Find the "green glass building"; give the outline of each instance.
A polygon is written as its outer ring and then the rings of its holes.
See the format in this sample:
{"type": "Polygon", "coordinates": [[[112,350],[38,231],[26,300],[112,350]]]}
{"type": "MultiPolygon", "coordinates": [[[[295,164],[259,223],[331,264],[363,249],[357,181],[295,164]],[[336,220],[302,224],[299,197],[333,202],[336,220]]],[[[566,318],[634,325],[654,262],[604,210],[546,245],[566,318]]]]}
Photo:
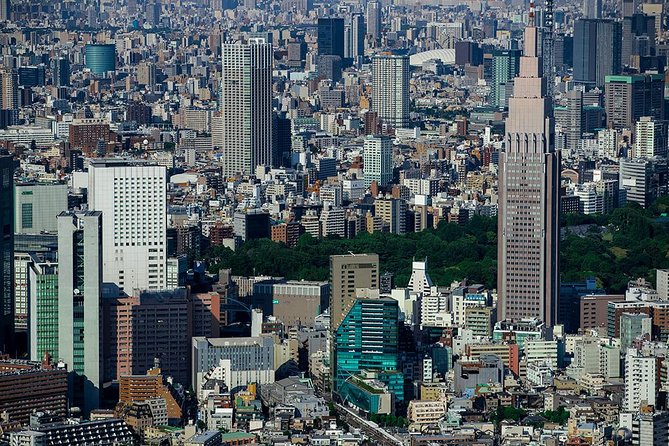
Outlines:
{"type": "Polygon", "coordinates": [[[31,309],[29,333],[30,341],[30,359],[40,361],[46,351],[53,358],[59,359],[58,340],[58,268],[56,263],[50,260],[55,260],[55,253],[31,254],[28,273],[30,309],[31,309]],[[46,254],[51,254],[51,259],[45,258],[46,254]]]}
{"type": "MultiPolygon", "coordinates": [[[[350,384],[360,381],[358,377],[365,371],[376,371],[376,379],[386,385],[396,402],[404,400],[404,382],[402,374],[398,370],[399,347],[398,339],[399,335],[398,322],[399,311],[397,301],[389,298],[357,298],[335,333],[333,390],[339,394],[343,400],[347,400],[353,387],[364,388],[364,385],[351,386],[350,384]]],[[[375,392],[366,392],[373,396],[375,392]]]]}

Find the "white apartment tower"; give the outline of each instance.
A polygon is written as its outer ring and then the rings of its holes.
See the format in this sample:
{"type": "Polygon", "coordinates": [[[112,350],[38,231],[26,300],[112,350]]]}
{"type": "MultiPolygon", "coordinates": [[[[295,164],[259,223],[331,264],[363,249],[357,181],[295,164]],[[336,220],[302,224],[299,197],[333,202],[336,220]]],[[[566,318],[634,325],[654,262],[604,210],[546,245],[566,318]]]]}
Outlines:
{"type": "Polygon", "coordinates": [[[656,120],[652,117],[641,117],[636,124],[634,151],[634,156],[641,158],[650,158],[658,156],[666,158],[668,153],[669,137],[668,133],[669,127],[669,122],[662,120],[656,120]]]}
{"type": "Polygon", "coordinates": [[[514,94],[509,100],[509,114],[506,123],[505,151],[500,153],[498,233],[498,320],[511,319],[538,318],[550,326],[556,325],[559,288],[558,262],[559,228],[559,205],[560,157],[554,148],[554,122],[552,114],[552,100],[547,95],[547,84],[542,72],[543,63],[538,54],[539,31],[534,22],[534,9],[530,13],[530,24],[525,28],[524,41],[524,54],[521,58],[519,75],[514,79],[514,94]]]}
{"type": "Polygon", "coordinates": [[[409,57],[384,53],[373,57],[372,62],[373,89],[372,96],[372,111],[377,112],[378,118],[384,126],[395,128],[407,128],[409,124],[409,105],[410,101],[409,92],[409,57]]]}
{"type": "Polygon", "coordinates": [[[365,137],[363,149],[363,166],[365,187],[369,187],[373,181],[376,181],[379,187],[385,187],[392,183],[393,177],[393,148],[392,141],[389,137],[383,136],[370,136],[365,137]]]}
{"type": "Polygon", "coordinates": [[[650,356],[644,356],[637,350],[633,348],[629,348],[626,353],[625,360],[624,397],[622,411],[634,413],[639,411],[642,405],[655,405],[658,389],[658,379],[657,358],[650,356]]]}
{"type": "Polygon", "coordinates": [[[220,96],[220,110],[222,115],[223,175],[230,176],[239,174],[246,175],[254,174],[257,165],[272,165],[272,46],[263,39],[252,39],[247,43],[225,43],[222,48],[222,72],[220,96]]]}
{"type": "Polygon", "coordinates": [[[89,172],[89,209],[102,212],[103,252],[103,281],[117,283],[122,290],[131,295],[135,289],[163,289],[166,284],[166,262],[167,258],[166,233],[166,167],[143,162],[114,159],[100,159],[90,161],[89,172]]]}

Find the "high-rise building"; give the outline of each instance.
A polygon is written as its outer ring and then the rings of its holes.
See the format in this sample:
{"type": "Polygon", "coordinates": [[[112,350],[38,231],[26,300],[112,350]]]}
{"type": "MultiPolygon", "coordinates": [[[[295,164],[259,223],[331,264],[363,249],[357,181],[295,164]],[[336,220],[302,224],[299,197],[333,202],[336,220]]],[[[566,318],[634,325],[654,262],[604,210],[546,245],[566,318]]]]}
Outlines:
{"type": "Polygon", "coordinates": [[[15,233],[34,234],[38,234],[44,232],[53,232],[57,231],[57,215],[68,209],[67,192],[67,184],[31,183],[25,184],[17,184],[14,189],[15,211],[15,233]]]}
{"type": "Polygon", "coordinates": [[[589,19],[598,19],[602,18],[602,0],[583,0],[583,17],[589,19]]]}
{"type": "Polygon", "coordinates": [[[642,405],[655,405],[657,396],[659,380],[657,358],[650,356],[644,356],[635,349],[631,348],[626,351],[625,360],[624,389],[624,398],[621,409],[622,411],[635,413],[638,412],[642,405]]]}
{"type": "Polygon", "coordinates": [[[356,13],[351,16],[350,47],[350,56],[353,60],[354,63],[360,63],[365,53],[365,38],[367,30],[364,14],[356,13]]]}
{"type": "Polygon", "coordinates": [[[497,107],[508,107],[507,99],[511,94],[513,86],[513,80],[518,75],[521,50],[498,50],[493,53],[492,65],[491,104],[497,107]]]}
{"type": "Polygon", "coordinates": [[[574,29],[574,79],[576,83],[592,87],[604,85],[606,76],[620,74],[621,68],[622,31],[621,23],[613,20],[605,19],[580,19],[575,22],[574,29]]]}
{"type": "Polygon", "coordinates": [[[361,288],[379,289],[379,259],[377,254],[350,254],[348,255],[334,255],[330,257],[330,297],[331,331],[335,331],[351,308],[356,298],[356,289],[361,288]]]}
{"type": "Polygon", "coordinates": [[[631,60],[631,56],[654,56],[656,44],[656,30],[655,23],[656,17],[652,15],[646,15],[642,13],[636,13],[631,16],[623,18],[622,25],[622,41],[621,58],[622,66],[634,66],[631,60]]]}
{"type": "Polygon", "coordinates": [[[143,162],[114,159],[90,160],[88,190],[89,209],[102,212],[102,228],[104,281],[116,283],[125,293],[132,294],[135,289],[160,289],[165,286],[166,278],[165,266],[167,257],[166,232],[166,167],[143,162]]]}
{"type": "Polygon", "coordinates": [[[631,441],[631,445],[660,445],[669,444],[669,412],[663,411],[654,411],[653,406],[647,405],[642,405],[637,413],[632,414],[631,441]]]}
{"type": "Polygon", "coordinates": [[[660,74],[641,74],[637,75],[607,76],[605,86],[605,98],[606,124],[607,128],[634,130],[636,122],[643,116],[649,116],[659,120],[664,119],[664,76],[660,74]]]}
{"type": "Polygon", "coordinates": [[[409,57],[384,53],[373,57],[372,62],[373,89],[372,96],[372,111],[377,113],[378,119],[386,126],[393,128],[405,128],[409,126],[409,57]]]}
{"type": "Polygon", "coordinates": [[[12,4],[11,0],[0,0],[0,22],[9,21],[11,20],[11,16],[12,4]]]}
{"type": "Polygon", "coordinates": [[[85,48],[85,65],[96,75],[103,75],[111,71],[115,71],[116,67],[116,46],[113,44],[87,44],[85,48]]]}
{"type": "Polygon", "coordinates": [[[317,46],[318,48],[318,56],[331,55],[338,56],[342,59],[344,59],[344,19],[335,17],[318,18],[317,46]]]}
{"type": "Polygon", "coordinates": [[[9,125],[14,125],[18,123],[19,95],[19,81],[18,70],[11,68],[0,69],[0,128],[3,128],[9,125]]]}
{"type": "Polygon", "coordinates": [[[70,65],[68,57],[58,57],[52,61],[52,84],[57,87],[62,87],[70,85],[70,65]]]}
{"type": "Polygon", "coordinates": [[[370,136],[365,137],[363,156],[364,176],[365,186],[369,187],[374,180],[380,188],[384,188],[391,184],[393,179],[393,146],[391,138],[384,136],[370,136]]]}
{"type": "Polygon", "coordinates": [[[55,253],[44,254],[44,253],[31,255],[28,270],[29,296],[25,311],[31,311],[28,318],[29,324],[28,330],[29,336],[29,351],[30,359],[34,361],[41,360],[47,351],[53,358],[60,358],[58,349],[59,331],[59,322],[58,315],[59,303],[58,280],[58,266],[55,261],[55,253]]]}
{"type": "Polygon", "coordinates": [[[230,176],[239,174],[246,175],[254,174],[258,165],[272,165],[272,45],[260,39],[251,39],[249,43],[225,43],[222,48],[222,71],[220,105],[223,118],[222,134],[223,148],[223,175],[230,176]]]}
{"type": "Polygon", "coordinates": [[[537,53],[538,31],[533,22],[525,28],[524,54],[520,61],[520,71],[514,82],[514,95],[509,101],[509,114],[506,124],[506,149],[500,155],[498,230],[500,237],[498,245],[498,320],[529,318],[539,318],[549,327],[556,323],[557,301],[559,290],[558,258],[559,238],[559,207],[560,155],[553,148],[554,126],[552,111],[552,100],[546,96],[546,80],[542,74],[542,62],[537,53]]]}
{"type": "Polygon", "coordinates": [[[371,37],[375,41],[380,41],[382,34],[381,4],[379,1],[373,0],[367,3],[366,11],[367,27],[367,32],[371,37]]]}
{"type": "Polygon", "coordinates": [[[14,270],[13,266],[14,258],[14,203],[13,188],[14,184],[13,177],[16,164],[11,155],[0,155],[0,227],[1,231],[0,236],[0,348],[5,352],[13,352],[15,345],[13,340],[14,334],[14,270]]]}
{"type": "Polygon", "coordinates": [[[70,404],[80,408],[86,414],[99,407],[103,376],[101,292],[103,277],[103,217],[100,211],[89,211],[82,213],[62,212],[58,217],[58,251],[59,255],[58,272],[58,356],[66,363],[69,373],[70,404]]]}
{"type": "MultiPolygon", "coordinates": [[[[387,372],[394,372],[398,371],[399,337],[398,317],[399,315],[398,302],[390,298],[359,298],[354,300],[350,309],[335,332],[334,339],[334,360],[333,391],[338,392],[347,380],[365,370],[371,370],[387,372]]],[[[403,398],[403,387],[397,393],[401,402],[403,398]]]]}
{"type": "Polygon", "coordinates": [[[564,148],[571,150],[577,150],[579,146],[583,132],[584,117],[583,108],[583,95],[581,91],[577,90],[565,92],[566,102],[566,107],[555,107],[554,111],[555,125],[560,127],[560,132],[564,137],[564,148]]]}
{"type": "Polygon", "coordinates": [[[660,121],[650,117],[641,117],[636,124],[634,150],[634,156],[644,158],[657,156],[666,158],[668,153],[669,135],[669,123],[665,120],[660,121]]]}

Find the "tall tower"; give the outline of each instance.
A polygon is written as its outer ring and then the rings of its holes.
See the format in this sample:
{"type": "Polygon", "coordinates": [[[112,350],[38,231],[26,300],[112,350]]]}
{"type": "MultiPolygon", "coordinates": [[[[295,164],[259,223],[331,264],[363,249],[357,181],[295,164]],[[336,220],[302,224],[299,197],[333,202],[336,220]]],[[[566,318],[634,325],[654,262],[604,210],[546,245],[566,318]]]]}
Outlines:
{"type": "MultiPolygon", "coordinates": [[[[554,94],[555,74],[554,41],[554,23],[553,0],[546,0],[544,13],[543,46],[542,59],[543,57],[543,70],[548,79],[547,86],[547,96],[553,98],[554,94]]],[[[601,9],[601,0],[600,1],[600,11],[601,9]]]]}
{"type": "Polygon", "coordinates": [[[554,148],[554,123],[552,113],[552,100],[547,95],[546,80],[543,76],[543,65],[538,53],[538,30],[534,23],[534,11],[533,6],[530,13],[530,23],[525,29],[524,54],[521,58],[519,74],[514,83],[514,95],[509,101],[509,114],[506,124],[505,151],[500,154],[498,234],[498,320],[535,317],[541,319],[549,326],[556,324],[557,302],[559,287],[558,260],[559,228],[558,204],[560,157],[554,148]]]}
{"type": "Polygon", "coordinates": [[[381,8],[381,2],[374,0],[367,2],[366,12],[367,18],[367,31],[374,41],[379,41],[381,37],[382,33],[381,8]]]}
{"type": "Polygon", "coordinates": [[[222,72],[220,102],[223,119],[222,131],[223,153],[223,173],[227,176],[238,174],[249,175],[253,173],[258,165],[271,165],[272,161],[272,45],[259,38],[253,39],[247,44],[241,43],[227,43],[222,46],[222,72]]]}
{"type": "Polygon", "coordinates": [[[17,164],[11,155],[0,155],[0,228],[4,229],[0,235],[0,348],[5,352],[14,354],[15,343],[13,342],[14,328],[14,226],[14,194],[13,190],[14,186],[13,175],[17,164]]]}
{"type": "Polygon", "coordinates": [[[68,366],[69,378],[70,405],[80,407],[86,416],[91,410],[99,408],[102,383],[102,317],[101,312],[102,264],[102,214],[98,211],[88,211],[84,213],[73,213],[65,211],[58,215],[58,251],[59,255],[58,288],[58,353],[68,366]]]}
{"type": "Polygon", "coordinates": [[[409,124],[409,57],[386,53],[372,57],[373,86],[372,101],[372,111],[376,112],[383,124],[393,128],[406,128],[409,124]]]}

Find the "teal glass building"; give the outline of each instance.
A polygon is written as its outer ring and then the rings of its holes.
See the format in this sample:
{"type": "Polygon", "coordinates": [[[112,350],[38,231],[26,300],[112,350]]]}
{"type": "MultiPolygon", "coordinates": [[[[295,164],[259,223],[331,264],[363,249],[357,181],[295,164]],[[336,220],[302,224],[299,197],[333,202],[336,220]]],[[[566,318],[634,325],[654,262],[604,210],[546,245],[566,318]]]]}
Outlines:
{"type": "Polygon", "coordinates": [[[114,44],[87,44],[86,47],[85,64],[95,75],[102,75],[110,71],[115,71],[116,65],[116,48],[114,44]]]}
{"type": "Polygon", "coordinates": [[[335,333],[333,390],[341,395],[342,400],[346,400],[353,388],[348,384],[364,371],[377,371],[377,379],[387,386],[388,390],[393,394],[396,402],[404,400],[404,382],[402,374],[398,370],[399,346],[398,338],[399,334],[398,323],[399,312],[397,301],[389,298],[358,298],[335,333]]]}

